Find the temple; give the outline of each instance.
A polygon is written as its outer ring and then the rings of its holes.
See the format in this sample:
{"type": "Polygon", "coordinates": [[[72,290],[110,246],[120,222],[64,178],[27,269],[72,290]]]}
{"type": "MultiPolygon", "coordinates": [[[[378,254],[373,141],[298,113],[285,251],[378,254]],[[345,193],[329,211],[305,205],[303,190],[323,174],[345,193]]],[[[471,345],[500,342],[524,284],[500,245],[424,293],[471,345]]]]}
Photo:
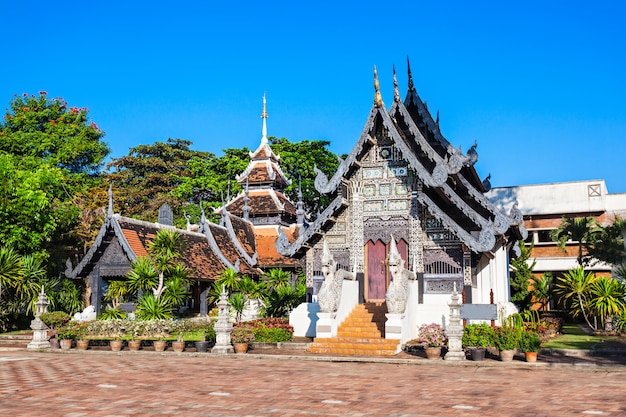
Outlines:
{"type": "MultiPolygon", "coordinates": [[[[316,167],[315,189],[329,198],[330,204],[314,217],[306,215],[301,193],[294,204],[283,192],[292,182],[281,169],[279,156],[272,151],[267,138],[267,112],[265,96],[263,102],[261,142],[254,152],[250,152],[249,166],[236,178],[243,190],[216,211],[220,216],[219,225],[208,222],[203,214],[199,228],[178,229],[188,247],[182,259],[194,274],[193,307],[207,314],[206,291],[222,270],[228,267],[257,278],[265,269],[277,267],[293,271],[302,268],[315,302],[306,303],[292,314],[297,335],[334,338],[343,322],[364,309],[376,316],[379,325],[377,337],[405,340],[414,336],[418,324],[436,322],[445,325],[449,312],[448,302],[455,289],[462,291],[465,304],[491,304],[505,310],[509,308],[509,256],[515,256],[517,241],[527,237],[521,212],[513,201],[506,212],[484,197],[490,187],[488,179],[480,180],[474,167],[478,159],[476,142],[465,152],[451,145],[439,130],[439,116],[433,117],[415,89],[409,63],[408,68],[408,92],[401,100],[394,69],[394,100],[389,110],[384,106],[375,67],[374,72],[374,100],[364,127],[350,153],[334,172],[323,172],[316,167]],[[317,313],[315,323],[298,323],[312,318],[317,313]]],[[[161,227],[172,228],[171,209],[163,208],[163,218],[156,223],[143,222],[114,214],[112,193],[106,220],[94,244],[77,266],[67,264],[67,277],[86,279],[90,283],[92,304],[99,310],[103,281],[123,279],[135,258],[146,254],[147,245],[161,227]]],[[[391,352],[397,351],[397,341],[390,345],[391,352]]]]}
{"type": "Polygon", "coordinates": [[[316,190],[330,197],[331,202],[306,229],[301,229],[296,240],[283,233],[276,242],[281,254],[301,260],[310,286],[321,275],[324,244],[328,247],[336,263],[355,274],[359,283],[358,303],[384,306],[392,278],[389,268],[390,249],[394,246],[404,262],[404,268],[416,274],[414,300],[408,300],[406,313],[416,317],[417,323],[441,322],[449,314],[448,303],[454,287],[464,292],[465,303],[496,304],[501,308],[509,308],[509,255],[515,256],[517,241],[526,238],[522,214],[514,203],[508,213],[493,205],[483,194],[489,189],[488,180],[481,181],[474,167],[478,159],[475,142],[466,153],[450,144],[439,129],[439,116],[435,120],[415,90],[409,63],[408,70],[408,89],[405,99],[401,100],[394,70],[394,101],[389,110],[384,106],[375,67],[374,72],[374,100],[364,128],[351,152],[334,173],[327,173],[317,170],[316,190]]]}

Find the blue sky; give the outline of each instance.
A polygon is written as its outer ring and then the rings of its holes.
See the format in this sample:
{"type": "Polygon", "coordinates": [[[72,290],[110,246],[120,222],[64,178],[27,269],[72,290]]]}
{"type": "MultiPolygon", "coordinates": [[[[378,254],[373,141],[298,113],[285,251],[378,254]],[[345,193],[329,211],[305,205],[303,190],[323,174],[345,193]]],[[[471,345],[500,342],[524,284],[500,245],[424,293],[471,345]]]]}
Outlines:
{"type": "Polygon", "coordinates": [[[7,106],[14,94],[48,92],[50,96],[65,98],[71,106],[89,107],[91,118],[104,130],[114,158],[126,155],[131,147],[176,137],[194,141],[193,148],[219,154],[224,147],[256,147],[260,141],[262,96],[266,91],[268,103],[268,134],[296,141],[307,139],[329,139],[333,152],[348,153],[360,135],[373,102],[373,66],[377,65],[383,100],[389,108],[393,98],[392,65],[396,66],[402,97],[407,87],[406,59],[409,55],[416,88],[433,113],[440,110],[442,131],[451,143],[467,150],[476,139],[480,158],[476,167],[481,178],[490,173],[494,187],[605,178],[610,193],[626,192],[624,169],[626,134],[626,2],[617,1],[433,2],[411,1],[383,2],[362,1],[268,2],[159,1],[55,2],[7,2],[0,9],[0,34],[4,44],[0,67],[0,98],[7,106]]]}

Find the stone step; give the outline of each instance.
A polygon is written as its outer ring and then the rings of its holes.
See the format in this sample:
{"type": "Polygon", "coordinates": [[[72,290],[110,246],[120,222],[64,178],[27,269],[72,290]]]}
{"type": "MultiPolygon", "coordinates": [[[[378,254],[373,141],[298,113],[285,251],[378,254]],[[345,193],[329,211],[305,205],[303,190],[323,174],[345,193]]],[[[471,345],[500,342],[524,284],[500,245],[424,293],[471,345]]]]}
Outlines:
{"type": "Polygon", "coordinates": [[[23,333],[19,334],[8,334],[0,335],[0,348],[26,348],[28,344],[32,341],[32,337],[33,337],[32,333],[23,333]]]}

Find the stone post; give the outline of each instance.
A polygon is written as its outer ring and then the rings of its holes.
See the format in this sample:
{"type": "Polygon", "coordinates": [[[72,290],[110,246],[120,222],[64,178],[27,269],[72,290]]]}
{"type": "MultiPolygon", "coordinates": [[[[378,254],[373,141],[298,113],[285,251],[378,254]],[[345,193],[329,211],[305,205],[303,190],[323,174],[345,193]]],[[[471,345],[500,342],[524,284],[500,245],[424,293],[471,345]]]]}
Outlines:
{"type": "Polygon", "coordinates": [[[449,323],[445,330],[445,333],[448,339],[448,351],[444,358],[445,360],[456,361],[462,361],[466,359],[462,346],[463,326],[461,321],[459,296],[456,287],[456,283],[454,283],[453,292],[451,298],[451,303],[449,303],[450,313],[449,323]]]}
{"type": "Polygon", "coordinates": [[[35,350],[51,348],[47,334],[48,328],[46,324],[40,319],[41,314],[46,313],[49,303],[45,294],[43,285],[38,300],[35,306],[35,317],[31,322],[31,329],[33,329],[33,340],[26,346],[30,350],[35,350]]]}
{"type": "Polygon", "coordinates": [[[218,304],[218,320],[214,327],[216,334],[216,345],[212,348],[211,353],[216,354],[225,354],[234,353],[234,350],[231,344],[231,334],[232,324],[230,320],[228,297],[228,293],[225,291],[225,287],[223,286],[218,304]]]}

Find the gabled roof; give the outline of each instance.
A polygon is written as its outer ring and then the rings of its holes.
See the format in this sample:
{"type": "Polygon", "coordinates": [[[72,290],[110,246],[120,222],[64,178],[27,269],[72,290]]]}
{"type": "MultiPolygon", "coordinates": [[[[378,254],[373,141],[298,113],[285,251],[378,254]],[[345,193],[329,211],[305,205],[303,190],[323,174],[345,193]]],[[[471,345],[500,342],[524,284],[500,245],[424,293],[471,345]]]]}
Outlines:
{"type": "MultiPolygon", "coordinates": [[[[87,277],[92,271],[108,247],[113,242],[118,242],[127,260],[131,262],[139,257],[148,255],[147,248],[160,229],[169,228],[181,233],[184,249],[180,260],[191,270],[191,278],[201,280],[213,279],[223,269],[236,267],[244,273],[255,274],[259,272],[247,260],[241,261],[242,256],[239,248],[229,237],[227,228],[212,224],[207,225],[203,233],[193,232],[159,224],[141,221],[109,213],[93,244],[87,253],[74,268],[68,258],[65,275],[70,278],[87,277]]],[[[254,249],[242,234],[243,244],[237,241],[244,251],[254,249]]]]}
{"type": "MultiPolygon", "coordinates": [[[[264,217],[281,214],[294,221],[296,218],[296,206],[282,193],[273,189],[253,189],[248,191],[248,205],[250,209],[250,218],[257,217],[264,217]]],[[[246,196],[244,191],[238,195],[230,202],[225,206],[229,212],[243,218],[243,209],[245,202],[244,200],[246,196]]],[[[215,211],[221,213],[222,208],[215,211]]]]}
{"type": "MultiPolygon", "coordinates": [[[[510,228],[519,230],[523,226],[521,212],[513,210],[508,216],[496,208],[482,195],[483,188],[472,166],[478,158],[474,148],[466,155],[449,144],[439,131],[438,127],[415,92],[410,87],[407,99],[422,116],[417,122],[396,94],[390,114],[383,105],[375,72],[375,100],[367,121],[358,141],[349,155],[340,165],[331,179],[315,167],[316,174],[315,187],[321,193],[336,195],[343,179],[349,178],[352,172],[358,168],[358,162],[365,152],[373,146],[376,129],[382,125],[411,168],[415,171],[423,185],[422,191],[416,195],[418,199],[447,229],[456,234],[463,243],[476,253],[491,251],[496,243],[496,236],[506,234],[510,228]],[[430,140],[424,137],[418,127],[418,123],[427,126],[431,136],[430,140]],[[473,172],[473,177],[469,182],[464,176],[473,172]]],[[[277,242],[279,253],[292,255],[300,252],[303,246],[323,229],[328,228],[327,222],[338,215],[337,211],[344,209],[335,199],[319,218],[292,243],[282,234],[277,242]],[[326,212],[334,206],[331,213],[326,212]]]]}
{"type": "Polygon", "coordinates": [[[298,229],[295,225],[285,228],[274,225],[256,226],[254,230],[259,254],[258,265],[261,268],[292,268],[300,266],[299,262],[295,259],[291,257],[285,256],[279,253],[276,247],[276,241],[280,234],[279,229],[285,234],[289,240],[293,240],[297,238],[298,229]]]}

